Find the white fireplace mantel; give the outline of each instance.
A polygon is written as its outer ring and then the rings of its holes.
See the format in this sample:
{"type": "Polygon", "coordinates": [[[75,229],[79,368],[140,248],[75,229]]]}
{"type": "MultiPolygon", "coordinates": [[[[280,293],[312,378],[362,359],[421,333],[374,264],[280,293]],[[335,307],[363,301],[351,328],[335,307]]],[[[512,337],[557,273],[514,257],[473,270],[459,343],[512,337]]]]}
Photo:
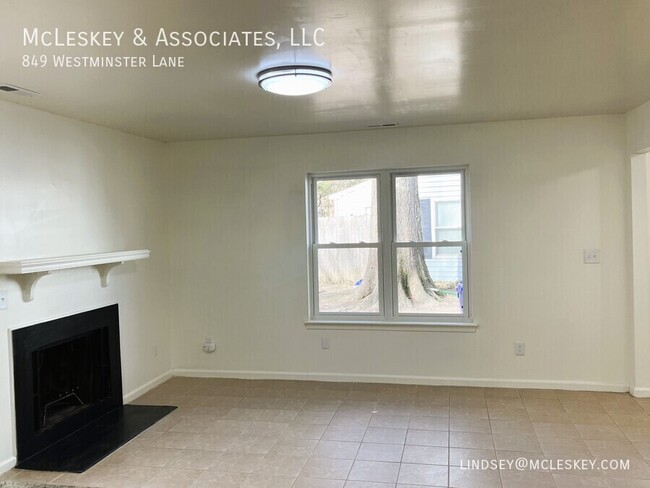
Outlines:
{"type": "Polygon", "coordinates": [[[105,253],[100,253],[43,258],[25,259],[12,261],[0,262],[0,275],[5,275],[18,282],[22,289],[23,301],[28,302],[33,300],[33,292],[36,282],[46,275],[59,270],[83,267],[95,267],[99,273],[102,287],[108,286],[108,273],[115,267],[127,261],[146,259],[150,256],[150,251],[146,249],[105,253]]]}

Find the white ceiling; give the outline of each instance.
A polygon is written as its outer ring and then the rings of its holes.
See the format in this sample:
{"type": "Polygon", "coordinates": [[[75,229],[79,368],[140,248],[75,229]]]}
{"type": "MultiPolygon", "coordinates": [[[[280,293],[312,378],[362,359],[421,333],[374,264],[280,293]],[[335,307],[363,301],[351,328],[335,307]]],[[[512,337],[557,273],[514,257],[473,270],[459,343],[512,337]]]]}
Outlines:
{"type": "Polygon", "coordinates": [[[622,113],[650,99],[650,0],[237,0],[113,0],[109,1],[67,0],[2,0],[0,67],[0,82],[18,85],[42,93],[38,97],[22,98],[2,93],[0,98],[159,140],[172,141],[365,129],[370,124],[393,123],[409,126],[591,114],[622,113]],[[125,39],[139,26],[151,37],[163,26],[169,30],[270,31],[286,37],[291,27],[324,28],[324,48],[293,48],[284,43],[279,49],[254,47],[139,48],[129,45],[119,48],[24,48],[22,27],[68,30],[126,30],[125,39]],[[257,87],[255,74],[262,68],[293,61],[331,65],[335,82],[328,91],[295,99],[264,93],[257,87]],[[185,56],[185,69],[74,69],[21,67],[22,54],[185,56]]]}

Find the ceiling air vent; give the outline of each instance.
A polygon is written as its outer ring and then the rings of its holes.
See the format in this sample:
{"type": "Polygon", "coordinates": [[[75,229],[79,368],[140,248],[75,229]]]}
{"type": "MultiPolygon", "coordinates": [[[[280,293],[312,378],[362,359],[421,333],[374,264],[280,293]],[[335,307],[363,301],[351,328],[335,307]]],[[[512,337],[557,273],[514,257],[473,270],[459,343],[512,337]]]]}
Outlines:
{"type": "Polygon", "coordinates": [[[0,91],[14,95],[21,96],[26,96],[31,97],[40,93],[13,85],[4,84],[0,86],[0,91]]]}
{"type": "Polygon", "coordinates": [[[382,124],[377,124],[369,125],[366,127],[375,129],[376,128],[389,128],[396,127],[400,124],[396,123],[386,123],[382,124]]]}

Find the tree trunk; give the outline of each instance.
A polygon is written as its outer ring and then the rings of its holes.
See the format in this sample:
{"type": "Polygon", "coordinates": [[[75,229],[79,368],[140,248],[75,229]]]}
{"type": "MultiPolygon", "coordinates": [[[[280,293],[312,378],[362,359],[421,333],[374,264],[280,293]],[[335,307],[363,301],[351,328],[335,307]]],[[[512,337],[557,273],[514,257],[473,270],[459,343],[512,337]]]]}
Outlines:
{"type": "MultiPolygon", "coordinates": [[[[424,254],[424,249],[420,247],[398,248],[397,268],[399,292],[404,294],[412,303],[421,302],[437,296],[434,292],[434,286],[427,267],[424,254]]],[[[395,204],[396,210],[397,240],[404,242],[420,242],[423,238],[417,177],[400,177],[396,179],[395,204]]]]}
{"type": "MultiPolygon", "coordinates": [[[[428,300],[432,297],[438,299],[434,291],[434,285],[426,265],[423,247],[399,248],[397,258],[398,292],[401,302],[406,297],[413,305],[428,300]]],[[[404,242],[422,242],[422,228],[417,177],[399,177],[396,181],[396,190],[395,195],[396,223],[398,230],[397,240],[404,242]]],[[[374,293],[377,287],[377,259],[371,256],[368,261],[361,285],[357,288],[357,296],[360,301],[372,296],[376,301],[378,293],[374,293]]],[[[374,223],[377,217],[376,212],[377,202],[376,187],[372,186],[372,218],[374,223]]]]}
{"type": "MultiPolygon", "coordinates": [[[[377,286],[377,278],[378,274],[377,263],[377,256],[371,253],[369,256],[364,274],[360,286],[357,288],[356,293],[358,300],[363,300],[369,297],[373,296],[374,300],[378,300],[378,292],[373,294],[376,290],[377,286]]],[[[377,190],[376,185],[371,185],[371,225],[376,225],[377,219],[377,190]]]]}

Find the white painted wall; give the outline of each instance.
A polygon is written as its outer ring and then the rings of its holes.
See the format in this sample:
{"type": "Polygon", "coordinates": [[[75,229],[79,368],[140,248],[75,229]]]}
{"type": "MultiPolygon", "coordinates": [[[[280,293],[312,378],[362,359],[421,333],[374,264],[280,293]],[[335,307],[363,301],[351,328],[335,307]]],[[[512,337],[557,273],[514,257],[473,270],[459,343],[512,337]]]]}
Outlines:
{"type": "Polygon", "coordinates": [[[626,115],[626,124],[628,152],[631,154],[650,152],[650,101],[649,101],[630,111],[626,115]]]}
{"type": "Polygon", "coordinates": [[[626,389],[629,381],[631,321],[629,163],[626,157],[625,116],[598,116],[554,119],[171,144],[168,148],[171,292],[173,299],[173,367],[182,372],[213,374],[436,382],[448,380],[464,383],[525,385],[626,389]],[[470,164],[472,243],[471,254],[474,316],[479,325],[477,333],[336,330],[324,331],[307,330],[307,264],[305,239],[304,178],[308,171],[470,164]],[[601,248],[602,265],[584,265],[581,256],[584,248],[601,248]],[[218,345],[216,354],[203,354],[200,347],[205,336],[214,336],[218,345]],[[513,340],[527,341],[526,357],[513,355],[513,340]],[[331,350],[320,350],[320,336],[330,337],[331,350]]]}
{"type": "Polygon", "coordinates": [[[120,307],[123,384],[125,394],[135,390],[170,370],[170,322],[166,306],[168,297],[167,226],[162,206],[160,161],[164,146],[159,143],[0,101],[0,260],[146,248],[152,250],[151,259],[125,264],[111,271],[109,288],[101,288],[97,272],[91,268],[61,271],[45,277],[36,285],[34,302],[23,303],[18,285],[0,276],[0,289],[9,291],[9,309],[0,311],[0,472],[10,466],[14,451],[12,384],[12,361],[9,353],[10,329],[118,302],[120,307]]]}

